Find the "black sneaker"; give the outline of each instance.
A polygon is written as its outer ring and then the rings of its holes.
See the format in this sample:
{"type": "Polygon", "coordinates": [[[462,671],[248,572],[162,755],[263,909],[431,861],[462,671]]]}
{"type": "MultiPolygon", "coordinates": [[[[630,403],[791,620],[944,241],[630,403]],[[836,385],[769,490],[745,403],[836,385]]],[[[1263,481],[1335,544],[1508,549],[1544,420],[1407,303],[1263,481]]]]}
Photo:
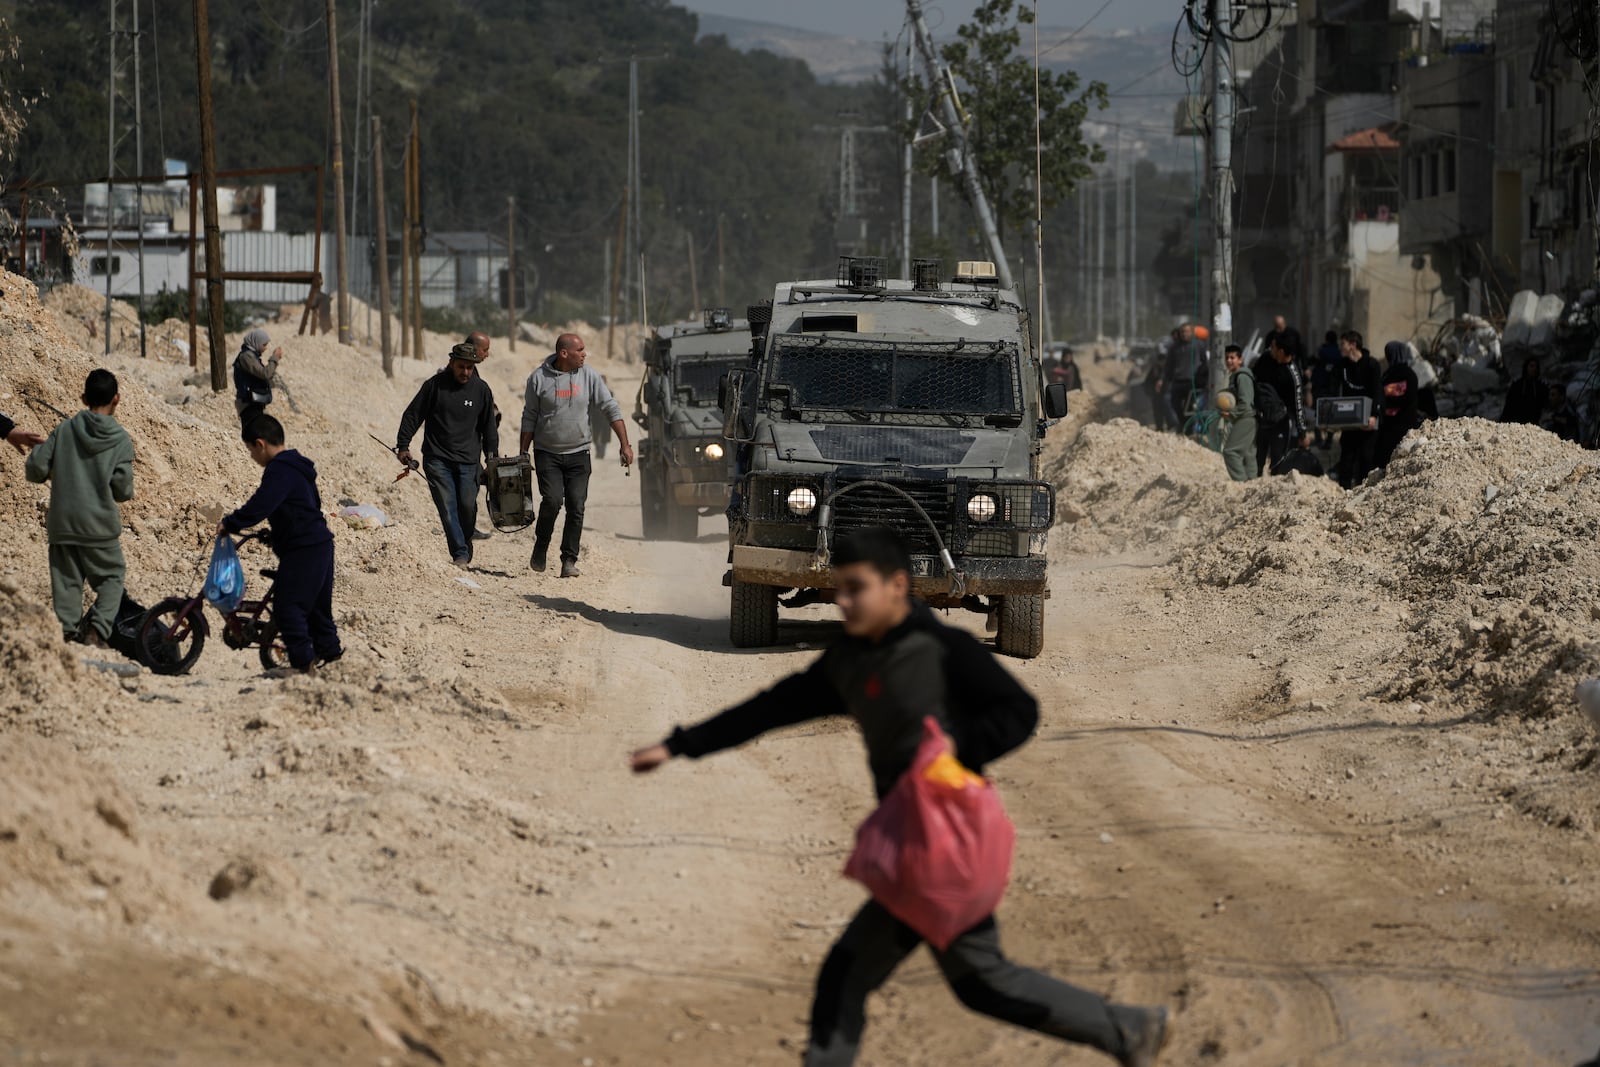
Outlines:
{"type": "Polygon", "coordinates": [[[547,550],[542,550],[536,546],[530,557],[530,567],[533,571],[543,573],[547,568],[547,550]]]}
{"type": "Polygon", "coordinates": [[[580,572],[575,561],[563,560],[560,573],[560,578],[573,578],[581,576],[580,572]]]}
{"type": "Polygon", "coordinates": [[[1118,1061],[1125,1067],[1154,1067],[1170,1035],[1169,1016],[1166,1007],[1150,1008],[1123,1008],[1118,1011],[1118,1026],[1124,1038],[1124,1051],[1118,1061]]]}

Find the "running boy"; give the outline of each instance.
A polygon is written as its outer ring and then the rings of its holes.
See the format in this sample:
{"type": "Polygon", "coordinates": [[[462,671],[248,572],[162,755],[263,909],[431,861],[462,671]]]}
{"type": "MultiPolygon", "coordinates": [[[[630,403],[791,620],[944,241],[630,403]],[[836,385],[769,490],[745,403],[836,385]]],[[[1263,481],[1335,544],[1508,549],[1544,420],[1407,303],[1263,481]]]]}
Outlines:
{"type": "Polygon", "coordinates": [[[63,423],[29,454],[24,471],[29,482],[51,482],[47,534],[53,605],[66,639],[105,648],[123,595],[126,566],[120,543],[122,524],[118,504],[130,500],[134,493],[134,451],[129,437],[114,416],[120,401],[118,380],[109,370],[96,369],[87,376],[82,397],[86,409],[63,423]],[[85,619],[83,589],[86,583],[94,591],[95,603],[85,619]]]}
{"type": "MultiPolygon", "coordinates": [[[[904,545],[887,529],[867,529],[841,539],[832,555],[845,636],[804,672],[697,726],[677,729],[662,743],[636,751],[631,759],[634,772],[649,772],[677,755],[698,758],[745,743],[769,730],[831,715],[850,715],[861,729],[877,793],[881,799],[909,767],[921,740],[923,717],[932,714],[955,745],[960,761],[975,772],[1021,745],[1037,727],[1037,703],[973,636],[940,623],[927,606],[910,598],[910,560],[904,545]]],[[[968,1007],[1001,1020],[1104,1051],[1126,1067],[1152,1067],[1168,1035],[1166,1010],[1119,1005],[1008,961],[1002,954],[996,921],[991,915],[934,956],[953,992],[968,1007]]],[[[805,1067],[847,1067],[855,1061],[864,1026],[866,999],[920,943],[920,936],[875,901],[865,903],[822,965],[815,992],[805,1067]]]]}
{"type": "Polygon", "coordinates": [[[283,425],[272,415],[258,414],[240,433],[253,460],[265,470],[259,488],[243,506],[223,518],[215,532],[236,534],[265,520],[269,523],[272,548],[279,561],[275,590],[275,619],[293,669],[307,671],[315,664],[336,661],[343,653],[332,612],[334,565],[333,537],[324,519],[312,461],[286,446],[283,425]]]}

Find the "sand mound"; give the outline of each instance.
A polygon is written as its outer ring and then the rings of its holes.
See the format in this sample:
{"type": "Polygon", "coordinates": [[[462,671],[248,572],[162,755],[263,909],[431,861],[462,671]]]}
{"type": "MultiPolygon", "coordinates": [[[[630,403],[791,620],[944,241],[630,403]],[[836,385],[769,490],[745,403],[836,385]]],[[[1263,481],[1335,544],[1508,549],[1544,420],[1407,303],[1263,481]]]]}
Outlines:
{"type": "Polygon", "coordinates": [[[1431,423],[1407,440],[1388,469],[1347,495],[1321,479],[1274,479],[1251,484],[1224,519],[1197,510],[1201,528],[1177,561],[1177,578],[1192,587],[1228,590],[1261,603],[1323,611],[1352,600],[1397,600],[1411,613],[1413,637],[1393,659],[1394,676],[1384,690],[1394,699],[1442,693],[1476,714],[1542,714],[1570,705],[1574,682],[1600,669],[1600,648],[1594,643],[1592,606],[1600,602],[1600,459],[1535,428],[1464,419],[1431,423]]]}
{"type": "Polygon", "coordinates": [[[63,742],[11,733],[0,747],[0,899],[9,897],[39,917],[36,909],[43,906],[103,910],[128,922],[142,921],[154,910],[175,906],[177,878],[142,840],[135,805],[111,773],[83,759],[63,742]]]}
{"type": "Polygon", "coordinates": [[[1051,542],[1060,551],[1078,553],[1153,546],[1189,536],[1206,517],[1224,514],[1241,492],[1227,477],[1220,457],[1184,438],[1155,432],[1126,417],[1084,426],[1074,443],[1044,473],[1058,488],[1058,520],[1051,542]]]}
{"type": "Polygon", "coordinates": [[[106,715],[119,690],[114,677],[84,664],[71,647],[62,643],[59,624],[48,607],[21,595],[16,583],[0,577],[0,675],[0,734],[21,726],[48,734],[54,730],[54,715],[43,713],[60,705],[64,698],[72,703],[73,714],[91,721],[106,715]]]}

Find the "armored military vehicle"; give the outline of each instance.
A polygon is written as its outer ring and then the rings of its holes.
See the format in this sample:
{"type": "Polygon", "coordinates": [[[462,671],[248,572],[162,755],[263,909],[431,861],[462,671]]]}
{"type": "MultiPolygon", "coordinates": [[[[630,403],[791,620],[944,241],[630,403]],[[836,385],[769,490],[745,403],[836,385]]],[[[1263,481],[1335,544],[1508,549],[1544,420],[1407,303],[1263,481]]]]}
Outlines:
{"type": "Polygon", "coordinates": [[[801,606],[831,599],[830,546],[834,537],[855,528],[877,524],[897,530],[912,547],[914,592],[936,606],[967,608],[985,614],[1000,652],[1030,658],[1042,651],[1047,577],[1044,543],[1054,515],[1055,489],[1039,477],[1039,458],[1048,421],[1066,415],[1066,389],[1044,383],[1024,310],[1015,292],[1000,289],[991,263],[963,262],[948,282],[937,260],[917,260],[910,280],[885,280],[875,259],[845,257],[834,280],[780,283],[770,305],[751,308],[755,365],[731,371],[723,389],[726,435],[736,452],[730,520],[731,639],[740,648],[775,643],[779,606],[801,606]]]}
{"type": "Polygon", "coordinates": [[[732,318],[727,309],[710,309],[700,321],[680,322],[658,328],[644,345],[646,374],[633,418],[645,431],[638,457],[644,535],[651,539],[692,540],[697,534],[700,515],[722,514],[728,499],[727,444],[722,440],[723,418],[718,404],[720,380],[732,369],[749,365],[752,338],[746,320],[732,318]]]}

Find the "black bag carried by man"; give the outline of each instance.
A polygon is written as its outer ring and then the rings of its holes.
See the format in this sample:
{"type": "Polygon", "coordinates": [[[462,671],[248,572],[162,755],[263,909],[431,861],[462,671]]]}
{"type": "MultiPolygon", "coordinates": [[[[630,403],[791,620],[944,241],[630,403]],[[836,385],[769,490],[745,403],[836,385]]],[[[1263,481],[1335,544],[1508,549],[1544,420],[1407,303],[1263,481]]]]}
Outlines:
{"type": "Polygon", "coordinates": [[[513,457],[493,457],[486,462],[483,478],[486,488],[491,522],[498,531],[515,532],[531,526],[536,518],[538,499],[533,488],[533,465],[527,454],[513,457]]]}

